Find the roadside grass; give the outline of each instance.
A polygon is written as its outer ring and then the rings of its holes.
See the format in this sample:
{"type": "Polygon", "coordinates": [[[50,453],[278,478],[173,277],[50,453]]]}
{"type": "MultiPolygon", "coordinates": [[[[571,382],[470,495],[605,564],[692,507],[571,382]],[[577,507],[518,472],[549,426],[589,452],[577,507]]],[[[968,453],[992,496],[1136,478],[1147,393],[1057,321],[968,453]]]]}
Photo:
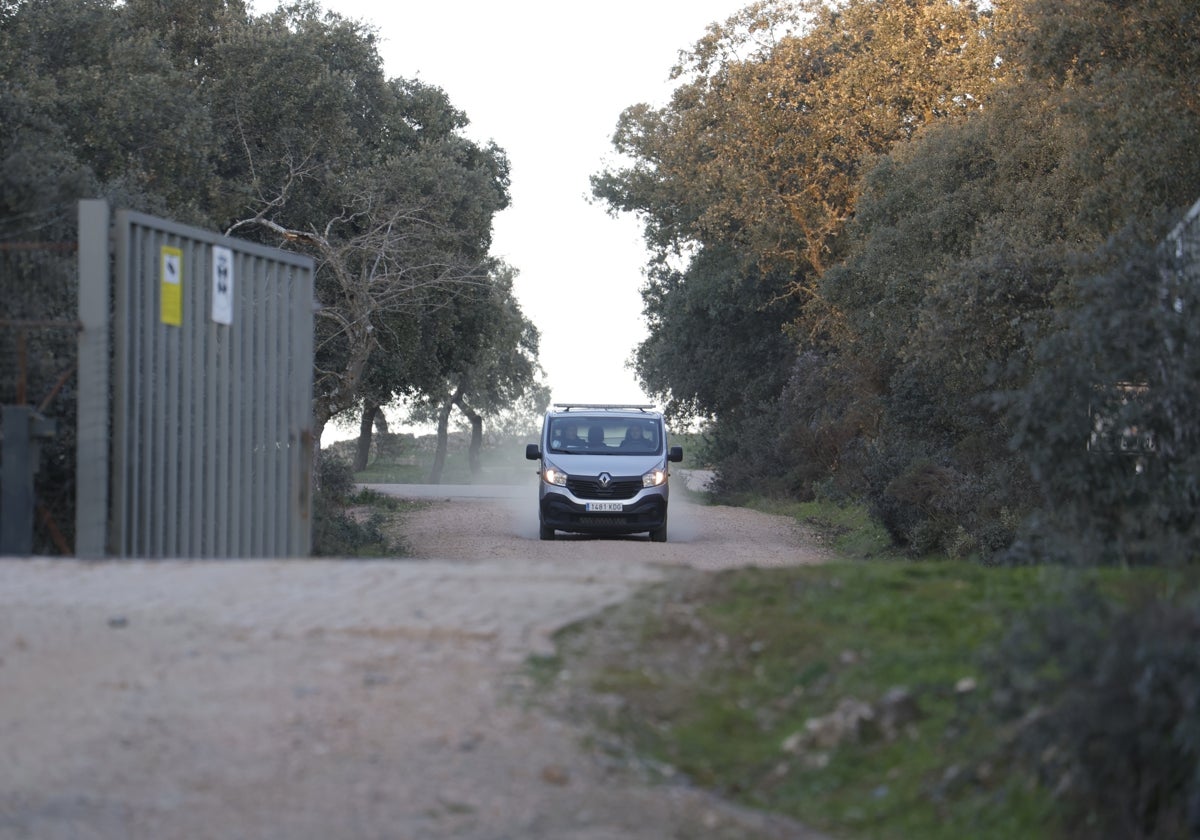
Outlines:
{"type": "Polygon", "coordinates": [[[559,635],[557,658],[541,663],[538,684],[548,685],[547,668],[559,667],[577,693],[599,699],[576,699],[598,725],[650,767],[661,768],[745,805],[787,815],[839,838],[1054,838],[1068,835],[1063,805],[1011,760],[1011,733],[985,709],[995,683],[983,657],[1029,607],[1064,602],[1068,592],[1086,578],[1113,599],[1172,592],[1180,579],[1156,570],[1072,570],[1055,567],[1001,568],[935,558],[915,562],[892,550],[860,510],[757,502],[754,507],[790,515],[820,532],[842,559],[819,566],[696,574],[648,589],[629,601],[559,635]],[[847,740],[827,748],[794,736],[850,698],[874,704],[897,686],[910,691],[920,716],[893,734],[847,740]]]}
{"type": "Polygon", "coordinates": [[[994,570],[960,563],[885,563],[839,562],[817,567],[726,572],[693,581],[683,594],[663,585],[638,599],[597,621],[622,623],[638,644],[607,646],[619,655],[598,655],[588,647],[598,630],[585,625],[562,639],[561,661],[576,682],[585,678],[594,693],[621,697],[620,712],[600,719],[653,765],[672,767],[689,780],[752,807],[783,813],[840,837],[921,838],[1032,838],[1057,836],[1052,802],[1021,779],[1007,776],[996,735],[972,711],[989,680],[979,669],[976,652],[1000,633],[1008,616],[1028,603],[1031,592],[1054,592],[1053,572],[1037,569],[994,570]],[[789,753],[783,742],[848,697],[875,703],[890,689],[901,685],[913,693],[921,715],[895,737],[789,753]]]}
{"type": "MultiPolygon", "coordinates": [[[[841,505],[824,501],[803,502],[774,500],[757,497],[741,500],[743,505],[763,512],[792,517],[812,530],[841,558],[859,560],[877,559],[886,560],[906,560],[911,558],[893,544],[886,530],[872,518],[864,505],[841,505]]],[[[938,557],[924,559],[947,559],[938,557]]]]}

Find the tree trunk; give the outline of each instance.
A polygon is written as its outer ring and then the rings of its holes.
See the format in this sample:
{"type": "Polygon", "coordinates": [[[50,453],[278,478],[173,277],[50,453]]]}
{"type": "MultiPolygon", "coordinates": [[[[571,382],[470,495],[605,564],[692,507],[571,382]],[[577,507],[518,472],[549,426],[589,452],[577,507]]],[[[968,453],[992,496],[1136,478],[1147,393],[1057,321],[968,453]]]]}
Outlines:
{"type": "Polygon", "coordinates": [[[448,423],[450,415],[455,403],[461,399],[462,388],[460,386],[451,397],[446,400],[439,411],[437,430],[437,444],[433,463],[430,475],[430,484],[440,484],[445,463],[448,445],[448,423]]]}
{"type": "MultiPolygon", "coordinates": [[[[354,406],[364,370],[372,348],[371,329],[357,327],[352,330],[347,330],[350,347],[349,358],[344,368],[340,371],[317,376],[313,384],[315,393],[313,406],[314,424],[322,428],[334,417],[354,406]]],[[[367,316],[363,314],[364,322],[367,316]]]]}
{"type": "Polygon", "coordinates": [[[326,420],[314,417],[312,427],[312,447],[314,454],[319,453],[321,449],[321,443],[324,429],[326,424],[326,420]]]}
{"type": "Polygon", "coordinates": [[[469,458],[470,470],[473,477],[479,477],[482,471],[480,457],[482,443],[483,425],[483,420],[481,416],[477,415],[471,415],[472,435],[469,452],[469,458]]]}
{"type": "Polygon", "coordinates": [[[472,433],[468,456],[471,475],[476,479],[482,471],[480,460],[480,456],[482,444],[483,424],[483,417],[468,407],[460,396],[455,404],[469,420],[471,424],[472,433]]]}
{"type": "Polygon", "coordinates": [[[361,472],[367,468],[372,440],[372,431],[376,422],[376,418],[382,413],[380,405],[365,404],[362,413],[355,457],[353,468],[355,472],[361,472]]]}

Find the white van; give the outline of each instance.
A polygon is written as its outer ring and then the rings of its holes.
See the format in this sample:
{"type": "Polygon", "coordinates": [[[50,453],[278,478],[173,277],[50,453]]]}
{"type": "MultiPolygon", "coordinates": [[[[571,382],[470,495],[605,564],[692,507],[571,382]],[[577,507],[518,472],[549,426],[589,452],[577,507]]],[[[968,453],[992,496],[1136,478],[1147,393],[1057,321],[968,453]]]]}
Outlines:
{"type": "Polygon", "coordinates": [[[592,404],[555,404],[544,418],[540,444],[527,445],[526,459],[540,461],[539,504],[540,539],[553,540],[557,531],[598,534],[631,534],[647,532],[653,542],[666,542],[669,487],[669,463],[682,461],[682,447],[668,447],[663,417],[653,406],[592,404]]]}

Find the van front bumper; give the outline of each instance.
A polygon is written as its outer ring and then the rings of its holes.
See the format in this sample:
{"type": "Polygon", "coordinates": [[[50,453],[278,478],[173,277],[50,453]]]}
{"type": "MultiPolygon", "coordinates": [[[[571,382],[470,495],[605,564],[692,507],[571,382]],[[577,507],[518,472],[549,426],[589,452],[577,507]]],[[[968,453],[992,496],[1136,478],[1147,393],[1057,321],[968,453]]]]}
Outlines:
{"type": "Polygon", "coordinates": [[[626,502],[621,512],[592,512],[587,510],[586,503],[575,502],[563,494],[548,493],[540,500],[539,513],[542,526],[559,531],[593,534],[631,534],[652,531],[664,526],[667,514],[667,500],[663,495],[655,494],[626,502]]]}

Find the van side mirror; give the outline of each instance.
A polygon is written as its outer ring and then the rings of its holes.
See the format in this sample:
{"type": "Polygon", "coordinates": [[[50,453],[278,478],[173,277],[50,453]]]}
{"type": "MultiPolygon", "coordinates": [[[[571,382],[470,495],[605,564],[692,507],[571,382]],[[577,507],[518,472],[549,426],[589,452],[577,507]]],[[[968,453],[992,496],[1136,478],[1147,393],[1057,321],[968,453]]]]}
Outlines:
{"type": "Polygon", "coordinates": [[[668,461],[673,462],[681,462],[683,458],[683,450],[681,446],[672,446],[669,451],[668,457],[668,461]]]}
{"type": "Polygon", "coordinates": [[[540,448],[537,444],[527,444],[526,451],[526,458],[529,460],[540,460],[542,456],[540,448]]]}

